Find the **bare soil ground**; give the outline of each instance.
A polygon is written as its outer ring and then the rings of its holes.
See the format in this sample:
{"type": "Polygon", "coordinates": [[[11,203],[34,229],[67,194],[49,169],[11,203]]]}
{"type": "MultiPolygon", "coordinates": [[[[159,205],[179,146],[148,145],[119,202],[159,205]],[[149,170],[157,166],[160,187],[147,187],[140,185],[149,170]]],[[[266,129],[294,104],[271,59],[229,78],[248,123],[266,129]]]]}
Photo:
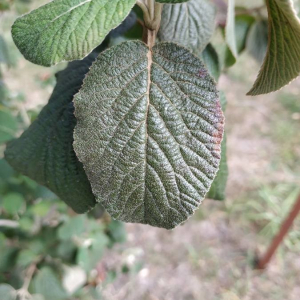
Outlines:
{"type": "Polygon", "coordinates": [[[238,205],[244,205],[251,197],[259,201],[258,194],[261,186],[284,183],[299,183],[299,164],[289,167],[287,159],[283,156],[282,148],[287,148],[292,154],[292,160],[298,163],[300,158],[299,143],[300,122],[297,118],[297,112],[288,112],[281,106],[280,97],[284,98],[287,92],[300,97],[300,80],[296,81],[279,93],[253,98],[244,96],[254,80],[259,67],[249,56],[244,56],[236,67],[227,75],[223,75],[219,85],[226,93],[228,100],[226,123],[228,135],[228,160],[230,173],[227,191],[228,199],[223,203],[209,200],[205,200],[199,210],[187,223],[172,231],[168,231],[147,226],[131,224],[127,225],[128,235],[128,242],[121,247],[118,252],[108,253],[104,259],[106,266],[115,267],[123,263],[131,265],[140,264],[142,269],[136,273],[119,275],[114,283],[103,288],[104,299],[111,300],[235,300],[296,300],[300,299],[300,257],[297,251],[282,249],[283,254],[275,257],[267,269],[263,272],[251,268],[256,255],[263,252],[273,236],[264,237],[259,235],[260,227],[239,213],[232,213],[238,205]],[[298,135],[279,132],[285,125],[289,129],[295,127],[298,135]],[[298,142],[293,143],[290,139],[296,138],[298,142]],[[281,127],[280,122],[286,122],[281,127]]]}

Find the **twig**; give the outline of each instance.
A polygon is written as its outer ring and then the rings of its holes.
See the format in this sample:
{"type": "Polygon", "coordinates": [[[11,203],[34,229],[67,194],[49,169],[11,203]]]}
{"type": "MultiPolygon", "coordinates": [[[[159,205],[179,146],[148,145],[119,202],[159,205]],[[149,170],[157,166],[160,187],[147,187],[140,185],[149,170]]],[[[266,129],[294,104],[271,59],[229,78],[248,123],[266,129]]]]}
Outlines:
{"type": "Polygon", "coordinates": [[[298,215],[300,211],[300,194],[296,202],[289,215],[282,224],[281,228],[279,232],[275,237],[266,253],[261,258],[257,260],[255,268],[259,269],[265,269],[267,265],[273,256],[280,244],[282,243],[285,236],[288,232],[292,225],[294,221],[298,215]]]}

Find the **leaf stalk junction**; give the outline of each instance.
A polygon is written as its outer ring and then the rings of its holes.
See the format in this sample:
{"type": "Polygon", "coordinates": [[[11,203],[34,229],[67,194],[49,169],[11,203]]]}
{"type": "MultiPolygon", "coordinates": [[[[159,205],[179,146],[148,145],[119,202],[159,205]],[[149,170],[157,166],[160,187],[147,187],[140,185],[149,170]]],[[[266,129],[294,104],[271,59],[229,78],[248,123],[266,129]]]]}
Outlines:
{"type": "Polygon", "coordinates": [[[148,45],[150,49],[154,46],[156,38],[156,35],[160,26],[162,9],[163,5],[162,3],[158,3],[154,0],[138,0],[137,5],[142,9],[144,17],[144,28],[143,41],[148,45]]]}

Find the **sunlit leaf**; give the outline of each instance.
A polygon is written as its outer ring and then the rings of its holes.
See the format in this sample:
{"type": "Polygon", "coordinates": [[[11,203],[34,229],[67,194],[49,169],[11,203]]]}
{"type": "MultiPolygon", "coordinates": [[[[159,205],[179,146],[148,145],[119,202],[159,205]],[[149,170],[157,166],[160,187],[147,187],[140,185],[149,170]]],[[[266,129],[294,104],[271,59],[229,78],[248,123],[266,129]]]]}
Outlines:
{"type": "Polygon", "coordinates": [[[12,28],[12,33],[14,41],[19,49],[26,59],[34,63],[46,66],[50,66],[63,61],[70,61],[83,58],[101,43],[109,32],[112,29],[119,25],[129,13],[136,0],[54,0],[49,3],[17,19],[12,28]]]}

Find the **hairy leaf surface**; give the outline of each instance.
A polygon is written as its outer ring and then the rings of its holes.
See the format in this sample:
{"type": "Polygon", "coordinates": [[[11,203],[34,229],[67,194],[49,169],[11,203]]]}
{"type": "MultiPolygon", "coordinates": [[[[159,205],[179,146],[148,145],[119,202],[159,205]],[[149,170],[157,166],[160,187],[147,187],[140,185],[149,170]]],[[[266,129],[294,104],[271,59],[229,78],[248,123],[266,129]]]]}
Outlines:
{"type": "Polygon", "coordinates": [[[213,5],[206,0],[191,0],[187,2],[179,5],[164,5],[162,15],[161,25],[158,34],[159,39],[163,41],[168,41],[177,42],[187,47],[193,48],[200,52],[203,50],[208,43],[213,33],[215,25],[215,9],[213,5]]]}
{"type": "MultiPolygon", "coordinates": [[[[216,176],[211,186],[209,191],[206,196],[208,198],[216,200],[224,200],[226,196],[226,187],[228,176],[227,154],[226,136],[226,132],[225,131],[224,136],[224,137],[221,144],[221,157],[220,166],[216,176]]],[[[222,106],[222,110],[225,111],[227,103],[227,100],[225,94],[221,90],[220,95],[220,101],[222,106]]]]}
{"type": "Polygon", "coordinates": [[[21,52],[27,60],[40,65],[49,66],[53,65],[62,61],[70,61],[83,58],[102,42],[111,29],[119,25],[129,13],[137,0],[53,0],[53,1],[17,19],[12,28],[12,33],[14,41],[21,52]]]}
{"type": "Polygon", "coordinates": [[[267,53],[258,76],[252,88],[247,95],[256,95],[269,93],[277,90],[289,83],[300,74],[300,22],[293,8],[293,4],[291,0],[267,0],[268,14],[269,39],[267,53]]]}
{"type": "Polygon", "coordinates": [[[96,55],[92,54],[82,61],[73,62],[63,71],[58,73],[57,84],[50,99],[48,104],[44,107],[37,119],[22,135],[20,138],[9,143],[5,152],[5,157],[10,164],[18,171],[26,175],[35,180],[39,183],[46,186],[55,193],[78,213],[83,213],[94,207],[96,203],[95,198],[92,193],[90,184],[87,178],[81,163],[78,160],[72,146],[73,140],[73,132],[76,122],[72,100],[74,95],[78,92],[82,84],[83,79],[96,55]]]}
{"type": "Polygon", "coordinates": [[[128,222],[137,222],[170,229],[185,221],[193,213],[207,193],[218,169],[220,160],[220,145],[223,133],[223,116],[214,80],[210,77],[201,60],[182,47],[172,43],[160,43],[150,50],[143,42],[134,41],[122,43],[102,53],[92,67],[81,90],[74,98],[77,125],[74,132],[74,148],[79,159],[83,164],[92,186],[93,191],[113,218],[128,222]]]}

